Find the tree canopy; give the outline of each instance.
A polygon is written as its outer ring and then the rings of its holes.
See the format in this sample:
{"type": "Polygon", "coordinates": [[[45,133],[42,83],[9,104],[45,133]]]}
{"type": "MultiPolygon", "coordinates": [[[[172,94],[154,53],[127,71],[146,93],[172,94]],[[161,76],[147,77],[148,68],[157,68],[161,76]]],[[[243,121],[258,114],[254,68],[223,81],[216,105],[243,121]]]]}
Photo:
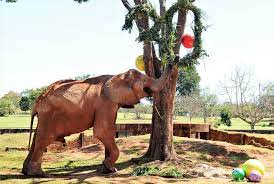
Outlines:
{"type": "Polygon", "coordinates": [[[26,112],[27,111],[30,109],[30,105],[29,98],[25,96],[21,97],[21,100],[19,102],[20,108],[21,110],[26,112]]]}
{"type": "Polygon", "coordinates": [[[191,93],[199,92],[199,87],[200,89],[199,83],[201,79],[200,78],[199,74],[196,69],[194,65],[193,67],[188,67],[185,69],[179,71],[179,74],[177,83],[176,90],[180,95],[185,96],[183,95],[188,95],[191,93]]]}

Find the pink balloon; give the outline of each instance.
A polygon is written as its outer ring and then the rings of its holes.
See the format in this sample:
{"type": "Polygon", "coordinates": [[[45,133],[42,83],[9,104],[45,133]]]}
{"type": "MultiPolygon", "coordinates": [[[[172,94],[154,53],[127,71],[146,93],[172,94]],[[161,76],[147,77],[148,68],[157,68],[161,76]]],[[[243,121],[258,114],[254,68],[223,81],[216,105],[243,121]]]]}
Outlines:
{"type": "Polygon", "coordinates": [[[248,180],[255,182],[260,182],[262,178],[262,177],[261,173],[255,170],[253,171],[251,171],[248,177],[247,176],[248,180]]]}

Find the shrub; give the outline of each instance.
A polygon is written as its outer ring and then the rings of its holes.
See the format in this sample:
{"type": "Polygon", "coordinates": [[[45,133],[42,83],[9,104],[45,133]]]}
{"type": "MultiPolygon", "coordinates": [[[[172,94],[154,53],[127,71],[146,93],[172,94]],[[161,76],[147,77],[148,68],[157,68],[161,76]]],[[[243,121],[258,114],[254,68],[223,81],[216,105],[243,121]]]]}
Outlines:
{"type": "Polygon", "coordinates": [[[131,174],[134,176],[149,176],[149,175],[165,177],[170,178],[181,178],[185,176],[184,174],[175,167],[168,167],[161,169],[157,166],[153,166],[143,165],[141,166],[139,166],[134,169],[131,174]]]}
{"type": "Polygon", "coordinates": [[[30,101],[28,97],[24,96],[20,98],[22,99],[19,101],[20,108],[21,110],[26,112],[26,111],[30,109],[30,101]]]}
{"type": "Polygon", "coordinates": [[[141,165],[143,166],[139,166],[133,169],[135,170],[132,171],[132,175],[135,176],[141,176],[156,175],[158,174],[160,170],[159,167],[155,166],[141,165]]]}
{"type": "Polygon", "coordinates": [[[160,176],[164,177],[173,178],[180,178],[184,177],[184,174],[177,169],[178,168],[172,167],[174,168],[169,168],[160,172],[160,176]]]}
{"type": "Polygon", "coordinates": [[[221,120],[220,120],[222,124],[226,125],[227,126],[231,126],[231,113],[226,109],[222,109],[220,113],[221,120]]]}

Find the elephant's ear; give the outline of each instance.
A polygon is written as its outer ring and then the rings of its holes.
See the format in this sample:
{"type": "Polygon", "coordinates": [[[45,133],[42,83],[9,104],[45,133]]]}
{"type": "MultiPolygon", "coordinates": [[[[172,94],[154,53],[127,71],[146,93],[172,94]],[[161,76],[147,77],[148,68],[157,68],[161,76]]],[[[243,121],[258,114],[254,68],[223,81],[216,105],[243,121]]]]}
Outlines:
{"type": "Polygon", "coordinates": [[[139,100],[136,96],[132,88],[132,85],[130,80],[128,80],[128,78],[125,73],[117,75],[116,75],[109,79],[105,84],[103,88],[103,92],[106,97],[115,103],[116,103],[123,106],[124,105],[130,105],[135,104],[139,102],[139,100]]]}

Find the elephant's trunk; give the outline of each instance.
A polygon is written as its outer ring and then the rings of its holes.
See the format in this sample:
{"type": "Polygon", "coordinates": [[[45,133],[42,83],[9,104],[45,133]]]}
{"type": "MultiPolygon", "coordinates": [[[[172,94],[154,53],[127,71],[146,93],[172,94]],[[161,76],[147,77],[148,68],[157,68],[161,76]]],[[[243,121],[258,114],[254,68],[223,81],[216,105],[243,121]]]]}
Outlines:
{"type": "Polygon", "coordinates": [[[173,66],[170,64],[169,64],[159,79],[152,79],[151,85],[150,88],[152,92],[156,93],[162,90],[165,86],[170,77],[171,73],[172,75],[172,70],[173,66]]]}

